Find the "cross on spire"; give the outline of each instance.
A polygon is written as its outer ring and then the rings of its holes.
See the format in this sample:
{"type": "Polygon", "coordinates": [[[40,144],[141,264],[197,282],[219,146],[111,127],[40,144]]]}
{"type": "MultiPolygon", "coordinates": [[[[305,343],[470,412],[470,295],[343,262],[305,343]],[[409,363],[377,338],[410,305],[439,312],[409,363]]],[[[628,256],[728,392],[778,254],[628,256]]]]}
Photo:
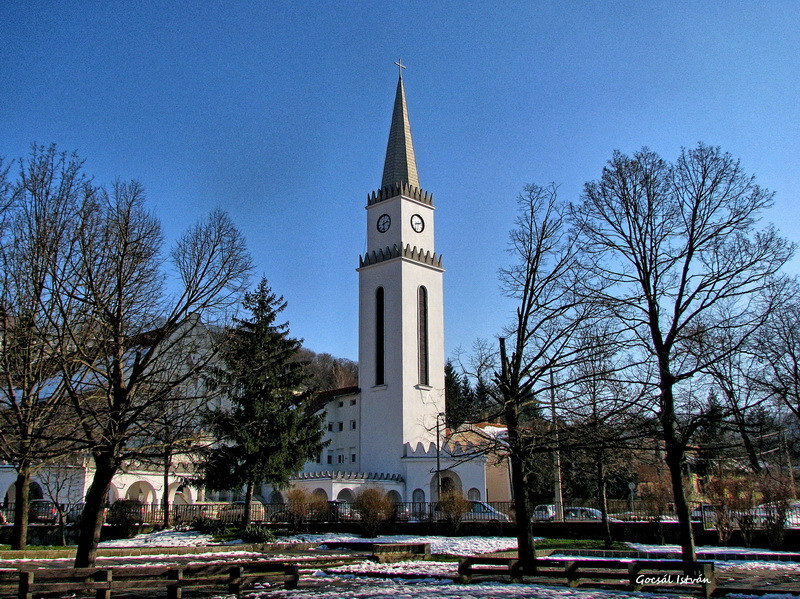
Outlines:
{"type": "Polygon", "coordinates": [[[402,64],[402,61],[399,57],[398,61],[397,61],[393,63],[398,66],[399,72],[399,76],[402,77],[402,70],[407,68],[406,66],[402,64]]]}

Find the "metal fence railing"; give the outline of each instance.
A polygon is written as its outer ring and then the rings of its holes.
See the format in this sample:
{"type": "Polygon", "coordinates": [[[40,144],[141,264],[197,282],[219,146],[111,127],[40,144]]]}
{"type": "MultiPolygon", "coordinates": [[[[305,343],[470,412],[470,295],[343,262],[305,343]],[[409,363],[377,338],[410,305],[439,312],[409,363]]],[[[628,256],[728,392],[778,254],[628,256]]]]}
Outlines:
{"type": "MultiPolygon", "coordinates": [[[[510,502],[486,502],[470,501],[462,513],[455,515],[435,502],[395,502],[388,519],[397,522],[437,522],[455,518],[463,522],[509,523],[515,520],[514,504],[510,502]]],[[[742,510],[736,510],[695,502],[691,504],[691,520],[715,529],[718,521],[726,526],[760,528],[774,526],[776,519],[784,518],[784,526],[794,528],[800,527],[800,502],[794,501],[779,507],[774,505],[762,505],[742,510]]],[[[300,506],[290,504],[251,502],[250,519],[255,522],[293,523],[304,522],[344,522],[361,520],[361,514],[353,504],[340,501],[311,500],[300,506]]],[[[678,521],[673,504],[641,500],[609,500],[607,516],[611,522],[665,522],[678,521]]],[[[170,506],[170,520],[172,524],[190,523],[199,518],[235,523],[243,519],[245,509],[244,502],[205,502],[192,504],[176,504],[170,506]]],[[[558,521],[560,516],[567,522],[602,521],[602,513],[594,502],[579,500],[565,500],[560,515],[553,504],[542,504],[531,506],[531,519],[535,522],[558,521]]],[[[162,504],[144,504],[131,500],[121,500],[104,509],[106,523],[129,522],[159,524],[165,520],[162,504]]],[[[74,523],[79,521],[83,510],[83,503],[57,505],[47,500],[33,500],[28,513],[30,524],[74,523]]],[[[12,523],[14,519],[14,504],[0,506],[0,522],[12,523]]]]}

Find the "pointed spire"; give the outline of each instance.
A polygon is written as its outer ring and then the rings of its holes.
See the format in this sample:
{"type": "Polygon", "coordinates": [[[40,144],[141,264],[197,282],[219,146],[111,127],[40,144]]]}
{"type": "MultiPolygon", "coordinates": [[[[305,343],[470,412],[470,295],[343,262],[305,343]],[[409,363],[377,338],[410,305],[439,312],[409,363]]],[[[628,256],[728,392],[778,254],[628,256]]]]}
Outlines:
{"type": "Polygon", "coordinates": [[[406,183],[419,189],[419,183],[405,96],[402,74],[402,65],[400,69],[400,75],[398,82],[390,132],[381,186],[406,183]]]}

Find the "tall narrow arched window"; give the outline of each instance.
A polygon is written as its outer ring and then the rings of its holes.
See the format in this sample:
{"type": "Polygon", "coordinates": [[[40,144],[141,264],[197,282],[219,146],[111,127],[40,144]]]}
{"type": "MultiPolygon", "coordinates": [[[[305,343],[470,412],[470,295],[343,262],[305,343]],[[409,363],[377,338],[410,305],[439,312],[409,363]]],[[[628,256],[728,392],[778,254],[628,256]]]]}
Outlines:
{"type": "Polygon", "coordinates": [[[385,361],[384,357],[385,335],[384,300],[384,291],[383,287],[378,287],[376,291],[375,310],[375,328],[375,385],[384,385],[384,373],[385,361]]]}
{"type": "Polygon", "coordinates": [[[428,296],[426,288],[421,286],[418,291],[418,348],[419,370],[419,383],[425,385],[429,385],[429,351],[428,328],[428,296]]]}

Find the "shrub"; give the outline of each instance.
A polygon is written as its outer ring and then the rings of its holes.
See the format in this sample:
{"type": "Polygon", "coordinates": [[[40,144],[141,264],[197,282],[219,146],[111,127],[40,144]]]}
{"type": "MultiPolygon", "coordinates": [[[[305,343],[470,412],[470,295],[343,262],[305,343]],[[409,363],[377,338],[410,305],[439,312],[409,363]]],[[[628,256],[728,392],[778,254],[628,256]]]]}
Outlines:
{"type": "Polygon", "coordinates": [[[128,538],[135,536],[138,531],[138,526],[143,522],[143,511],[144,507],[141,501],[133,499],[120,499],[111,504],[107,514],[106,520],[108,524],[118,527],[124,536],[128,538]]]}
{"type": "Polygon", "coordinates": [[[219,520],[209,518],[205,516],[198,516],[191,523],[191,529],[204,534],[210,534],[215,536],[224,534],[226,528],[226,524],[219,520]]]}
{"type": "Polygon", "coordinates": [[[308,517],[309,507],[311,499],[310,495],[305,489],[297,488],[293,488],[287,492],[287,508],[288,520],[291,527],[295,528],[308,517]]]}
{"type": "Polygon", "coordinates": [[[251,523],[245,527],[241,534],[241,540],[248,543],[270,543],[275,541],[275,535],[268,527],[262,524],[257,524],[251,523]]]}
{"type": "Polygon", "coordinates": [[[705,493],[709,500],[713,504],[713,508],[719,545],[727,545],[730,539],[735,523],[735,519],[733,509],[733,495],[731,491],[731,480],[726,473],[719,469],[711,478],[705,486],[705,493]]]}
{"type": "Polygon", "coordinates": [[[380,489],[376,487],[365,487],[357,492],[353,506],[359,513],[362,526],[362,533],[364,537],[373,538],[377,535],[382,524],[390,518],[394,508],[394,504],[388,496],[380,489]]]}
{"type": "Polygon", "coordinates": [[[450,491],[443,494],[438,505],[438,510],[451,533],[455,533],[462,520],[464,515],[470,509],[470,503],[461,493],[454,491],[450,491]]]}
{"type": "Polygon", "coordinates": [[[761,515],[769,544],[772,549],[782,549],[784,542],[784,530],[787,524],[790,501],[793,496],[790,481],[783,477],[767,475],[762,475],[759,481],[759,488],[764,502],[761,515]]]}

